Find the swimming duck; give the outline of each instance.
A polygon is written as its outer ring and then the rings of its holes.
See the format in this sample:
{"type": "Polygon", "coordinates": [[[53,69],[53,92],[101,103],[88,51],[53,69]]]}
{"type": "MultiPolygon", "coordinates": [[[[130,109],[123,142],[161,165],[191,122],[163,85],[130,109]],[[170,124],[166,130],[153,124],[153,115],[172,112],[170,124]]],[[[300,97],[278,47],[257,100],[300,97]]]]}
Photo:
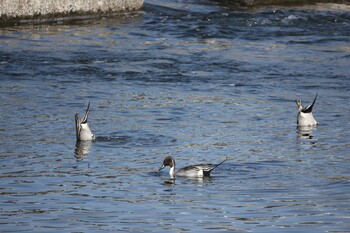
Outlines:
{"type": "Polygon", "coordinates": [[[188,166],[180,169],[176,172],[175,171],[175,161],[173,157],[171,156],[166,156],[163,161],[163,165],[159,168],[159,171],[169,165],[170,169],[169,173],[171,178],[175,178],[175,174],[176,176],[193,177],[201,177],[210,176],[210,172],[215,168],[227,160],[225,160],[217,164],[200,164],[188,166]]]}
{"type": "Polygon", "coordinates": [[[318,94],[316,94],[316,95],[311,105],[310,105],[305,108],[302,105],[301,100],[295,100],[299,111],[298,114],[297,118],[297,122],[298,126],[314,126],[318,124],[318,123],[314,118],[312,113],[313,107],[316,101],[318,94]]]}
{"type": "Polygon", "coordinates": [[[75,121],[76,133],[77,141],[90,141],[95,139],[95,135],[92,133],[89,127],[87,122],[88,118],[89,109],[90,105],[90,103],[89,101],[84,117],[79,117],[79,115],[77,112],[75,115],[75,121]]]}

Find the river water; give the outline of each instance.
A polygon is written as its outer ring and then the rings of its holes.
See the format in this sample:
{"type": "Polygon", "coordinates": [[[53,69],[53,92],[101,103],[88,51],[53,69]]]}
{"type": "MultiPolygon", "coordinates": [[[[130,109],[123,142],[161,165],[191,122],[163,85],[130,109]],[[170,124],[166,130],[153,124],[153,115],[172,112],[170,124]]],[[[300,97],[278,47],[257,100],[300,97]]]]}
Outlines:
{"type": "Polygon", "coordinates": [[[115,17],[36,25],[22,25],[0,29],[1,56],[0,61],[0,232],[7,232],[222,232],[350,232],[350,104],[350,6],[327,4],[299,7],[269,7],[250,9],[236,9],[206,1],[152,0],[146,2],[142,11],[115,17]],[[201,179],[177,178],[175,182],[169,182],[168,168],[158,172],[164,157],[172,154],[179,167],[197,163],[217,163],[227,158],[226,162],[212,172],[211,178],[201,179]],[[83,114],[89,101],[91,102],[89,121],[90,127],[97,137],[93,143],[75,146],[74,113],[83,114]],[[318,96],[313,115],[320,124],[314,128],[302,130],[296,128],[297,107],[294,101],[301,98],[305,105],[311,103],[317,92],[318,96]]]}

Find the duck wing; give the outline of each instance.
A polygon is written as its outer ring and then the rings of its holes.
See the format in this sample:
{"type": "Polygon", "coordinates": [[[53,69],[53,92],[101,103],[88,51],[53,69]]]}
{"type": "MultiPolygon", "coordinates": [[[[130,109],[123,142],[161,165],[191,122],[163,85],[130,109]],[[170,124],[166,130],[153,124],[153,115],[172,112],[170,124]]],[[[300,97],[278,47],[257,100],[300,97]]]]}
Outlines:
{"type": "Polygon", "coordinates": [[[217,164],[201,164],[193,165],[182,168],[178,170],[176,174],[180,176],[194,176],[201,172],[202,170],[204,176],[209,176],[211,171],[226,161],[228,159],[225,159],[225,160],[217,164]]]}
{"type": "Polygon", "coordinates": [[[80,139],[81,123],[81,118],[80,118],[78,113],[76,113],[75,116],[75,122],[76,136],[78,142],[80,139]]]}

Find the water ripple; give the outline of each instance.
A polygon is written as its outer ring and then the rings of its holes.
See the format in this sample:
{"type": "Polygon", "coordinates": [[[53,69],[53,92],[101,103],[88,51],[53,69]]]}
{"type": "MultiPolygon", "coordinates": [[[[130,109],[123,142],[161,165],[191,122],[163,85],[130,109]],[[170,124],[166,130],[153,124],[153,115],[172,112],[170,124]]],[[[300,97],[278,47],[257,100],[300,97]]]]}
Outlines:
{"type": "Polygon", "coordinates": [[[0,175],[2,183],[0,187],[0,220],[2,232],[34,231],[50,232],[129,231],[228,231],[249,232],[254,231],[279,232],[283,229],[296,232],[346,232],[349,228],[347,216],[349,211],[349,160],[347,155],[349,146],[349,34],[350,16],[346,6],[336,4],[295,7],[262,7],[249,10],[212,2],[150,0],[142,12],[97,20],[89,20],[41,25],[23,25],[1,29],[0,84],[0,175]],[[178,168],[197,163],[212,163],[227,158],[227,162],[214,171],[211,178],[195,179],[179,178],[171,180],[167,171],[157,172],[164,158],[169,155],[175,156],[178,168]],[[320,125],[311,129],[296,129],[297,111],[294,100],[301,98],[306,104],[317,92],[319,96],[313,112],[320,125]],[[93,142],[75,142],[74,115],[91,101],[89,125],[97,137],[93,142]]]}

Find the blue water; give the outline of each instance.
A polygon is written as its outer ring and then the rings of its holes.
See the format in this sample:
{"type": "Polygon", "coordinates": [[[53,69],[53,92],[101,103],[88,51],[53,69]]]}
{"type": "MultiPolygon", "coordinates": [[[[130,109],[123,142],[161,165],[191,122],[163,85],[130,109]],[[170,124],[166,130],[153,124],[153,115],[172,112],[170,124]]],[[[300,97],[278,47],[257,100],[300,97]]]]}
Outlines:
{"type": "Polygon", "coordinates": [[[350,104],[350,7],[345,5],[326,4],[298,7],[265,7],[250,9],[239,9],[207,1],[167,1],[149,0],[142,11],[108,18],[79,20],[74,22],[58,21],[51,24],[21,25],[0,29],[0,232],[7,232],[212,232],[350,232],[350,104]],[[168,168],[158,172],[164,157],[172,154],[179,167],[197,163],[216,163],[228,158],[226,162],[212,172],[211,178],[204,179],[177,178],[174,184],[169,181],[168,168]],[[93,143],[75,146],[74,113],[83,114],[89,101],[91,102],[89,124],[97,138],[93,143]],[[296,126],[297,109],[294,100],[301,98],[305,105],[311,103],[317,92],[318,98],[314,108],[314,115],[319,125],[306,131],[298,130],[296,126]]]}

